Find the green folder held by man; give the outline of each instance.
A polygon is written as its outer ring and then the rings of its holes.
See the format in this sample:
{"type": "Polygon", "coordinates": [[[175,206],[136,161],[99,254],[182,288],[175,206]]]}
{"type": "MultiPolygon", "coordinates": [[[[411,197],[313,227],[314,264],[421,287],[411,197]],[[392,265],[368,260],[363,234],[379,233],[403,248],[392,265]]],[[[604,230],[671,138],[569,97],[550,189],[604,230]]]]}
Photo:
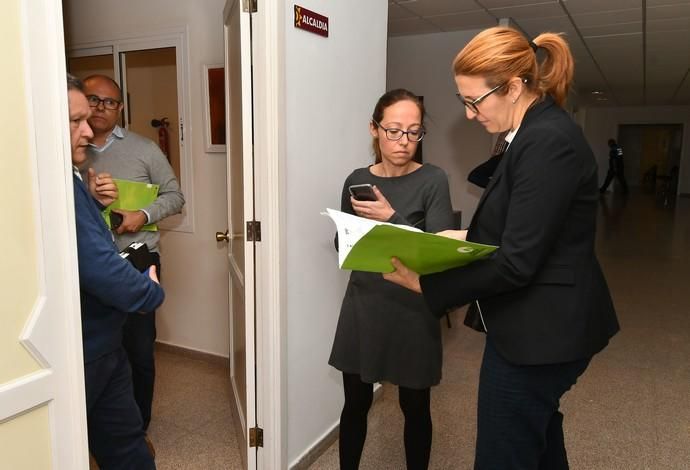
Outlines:
{"type": "MultiPolygon", "coordinates": [[[[113,179],[118,189],[118,198],[105,209],[101,211],[107,226],[111,229],[110,218],[110,214],[113,209],[121,209],[131,211],[141,210],[147,207],[157,199],[158,195],[159,185],[141,182],[118,179],[113,179]]],[[[142,226],[141,231],[158,231],[157,225],[154,223],[142,226]]]]}
{"type": "Polygon", "coordinates": [[[395,257],[412,270],[420,274],[427,274],[465,265],[490,255],[498,247],[459,240],[421,231],[412,227],[375,221],[328,208],[326,213],[336,224],[339,242],[339,264],[341,269],[383,273],[392,272],[393,268],[390,259],[395,257]]]}

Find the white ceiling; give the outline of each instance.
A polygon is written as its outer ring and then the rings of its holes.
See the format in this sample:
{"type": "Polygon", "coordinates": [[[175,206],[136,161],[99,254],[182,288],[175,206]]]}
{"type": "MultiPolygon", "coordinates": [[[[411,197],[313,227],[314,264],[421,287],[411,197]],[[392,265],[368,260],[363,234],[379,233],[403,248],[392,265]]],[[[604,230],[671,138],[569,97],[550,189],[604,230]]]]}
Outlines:
{"type": "Polygon", "coordinates": [[[399,36],[484,28],[496,25],[500,19],[508,18],[531,39],[544,31],[565,33],[576,61],[575,86],[582,102],[609,106],[626,105],[690,105],[690,0],[389,0],[388,36],[399,36]],[[591,91],[601,91],[605,93],[596,95],[591,91]]]}

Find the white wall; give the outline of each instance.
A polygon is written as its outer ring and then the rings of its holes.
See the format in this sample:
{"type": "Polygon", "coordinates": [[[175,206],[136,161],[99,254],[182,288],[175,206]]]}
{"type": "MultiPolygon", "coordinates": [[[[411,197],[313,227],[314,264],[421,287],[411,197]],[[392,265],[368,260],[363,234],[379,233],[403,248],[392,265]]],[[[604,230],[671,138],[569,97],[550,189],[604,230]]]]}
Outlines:
{"type": "Polygon", "coordinates": [[[299,5],[328,17],[330,24],[329,38],[325,38],[294,28],[292,8],[286,12],[285,62],[286,66],[287,179],[285,205],[287,225],[287,331],[288,461],[291,465],[338,422],[342,404],[342,382],[340,373],[327,364],[348,273],[337,270],[337,254],[333,248],[334,224],[319,213],[326,208],[339,208],[341,190],[345,178],[354,169],[371,163],[368,121],[376,101],[385,88],[387,1],[356,0],[337,2],[322,0],[302,0],[299,5]]]}
{"type": "Polygon", "coordinates": [[[608,167],[608,151],[607,140],[612,137],[616,138],[619,125],[632,124],[683,124],[682,149],[679,178],[679,193],[690,193],[690,106],[651,106],[649,107],[608,107],[604,108],[592,107],[587,109],[584,128],[587,139],[597,158],[600,170],[599,175],[600,181],[604,180],[608,167]]]}
{"type": "Polygon", "coordinates": [[[86,0],[65,0],[66,34],[69,46],[131,36],[139,37],[151,35],[174,28],[187,28],[189,51],[189,89],[191,100],[191,122],[186,123],[185,133],[187,145],[191,145],[194,198],[194,233],[164,232],[162,238],[162,282],[166,292],[166,301],[157,314],[158,339],[164,342],[224,356],[228,355],[228,272],[225,246],[217,245],[214,237],[215,231],[224,231],[227,226],[225,153],[205,154],[204,147],[202,108],[203,98],[202,77],[204,64],[223,63],[223,36],[222,11],[226,0],[204,0],[203,4],[184,0],[124,0],[113,2],[86,0]]]}
{"type": "Polygon", "coordinates": [[[451,67],[454,58],[460,50],[479,30],[472,30],[389,38],[388,43],[387,89],[404,88],[423,96],[427,113],[426,124],[429,133],[424,138],[423,158],[425,162],[434,164],[444,169],[449,177],[453,209],[462,211],[462,226],[467,227],[483,190],[467,182],[467,175],[475,167],[489,158],[492,147],[492,138],[479,123],[466,120],[464,108],[454,95],[457,91],[451,67]]]}

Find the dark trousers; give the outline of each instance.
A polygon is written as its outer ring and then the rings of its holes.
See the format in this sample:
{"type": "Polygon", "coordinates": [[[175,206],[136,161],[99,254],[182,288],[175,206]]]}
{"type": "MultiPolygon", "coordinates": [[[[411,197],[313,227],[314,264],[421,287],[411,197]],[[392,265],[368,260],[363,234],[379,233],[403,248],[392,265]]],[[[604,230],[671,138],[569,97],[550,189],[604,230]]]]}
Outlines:
{"type": "Polygon", "coordinates": [[[156,468],[153,458],[145,442],[141,417],[133,395],[130,366],[123,348],[115,351],[85,364],[85,377],[88,435],[89,448],[101,470],[150,470],[156,468]]]}
{"type": "Polygon", "coordinates": [[[610,164],[607,174],[603,183],[600,188],[600,192],[603,193],[608,189],[608,187],[615,177],[618,181],[624,194],[627,193],[628,189],[627,181],[625,180],[624,167],[623,163],[623,162],[610,164]]]}
{"type": "Polygon", "coordinates": [[[562,364],[527,366],[520,366],[509,363],[498,352],[487,337],[479,383],[478,416],[475,470],[564,470],[569,469],[563,435],[563,416],[559,411],[559,401],[563,394],[573,386],[590,362],[590,358],[562,364]]]}
{"type": "MultiPolygon", "coordinates": [[[[341,470],[358,470],[367,432],[367,417],[373,398],[373,384],[362,382],[358,374],[343,374],[345,402],[341,416],[339,434],[339,461],[341,470]]],[[[426,470],[428,466],[432,441],[432,423],[430,411],[430,388],[421,390],[399,387],[399,403],[405,419],[404,432],[404,442],[407,470],[426,470]]]]}
{"type": "MultiPolygon", "coordinates": [[[[123,346],[128,356],[132,371],[132,379],[134,391],[134,396],[142,417],[144,431],[147,430],[151,419],[155,377],[154,345],[156,337],[155,311],[144,314],[129,314],[123,328],[123,346]]],[[[159,279],[161,275],[160,257],[158,253],[151,252],[155,262],[159,279]]]]}

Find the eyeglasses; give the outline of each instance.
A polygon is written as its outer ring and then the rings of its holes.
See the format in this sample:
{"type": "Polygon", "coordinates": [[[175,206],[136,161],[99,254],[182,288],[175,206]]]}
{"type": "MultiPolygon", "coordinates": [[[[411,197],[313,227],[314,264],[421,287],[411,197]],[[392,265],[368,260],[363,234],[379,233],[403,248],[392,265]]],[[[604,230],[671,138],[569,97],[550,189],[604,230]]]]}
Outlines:
{"type": "Polygon", "coordinates": [[[105,98],[101,99],[101,98],[95,95],[89,95],[86,97],[91,108],[96,108],[102,103],[104,108],[108,110],[115,110],[119,108],[121,102],[112,98],[105,98]]]}
{"type": "Polygon", "coordinates": [[[485,99],[499,89],[507,83],[503,83],[493,88],[487,92],[475,99],[470,101],[466,100],[460,93],[456,93],[457,98],[463,103],[463,105],[476,114],[480,114],[477,105],[481,103],[485,99]]]}
{"type": "Polygon", "coordinates": [[[384,128],[381,124],[374,120],[373,122],[379,127],[385,131],[386,138],[391,141],[397,141],[401,139],[403,135],[407,135],[408,141],[413,142],[418,142],[422,140],[426,132],[424,128],[420,126],[420,127],[409,129],[407,131],[397,128],[384,128]]]}

